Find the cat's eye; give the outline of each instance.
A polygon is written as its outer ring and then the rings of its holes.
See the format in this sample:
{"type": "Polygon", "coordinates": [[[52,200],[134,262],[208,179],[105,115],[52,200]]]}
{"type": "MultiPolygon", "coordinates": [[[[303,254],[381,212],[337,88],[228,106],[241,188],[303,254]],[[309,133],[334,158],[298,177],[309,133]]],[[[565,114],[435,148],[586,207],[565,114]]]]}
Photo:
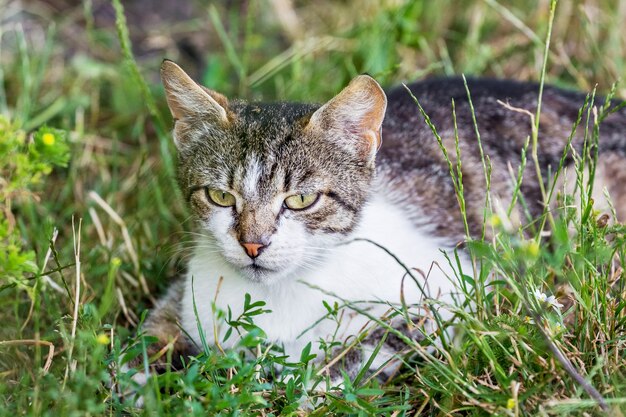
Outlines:
{"type": "Polygon", "coordinates": [[[229,207],[234,206],[236,202],[235,198],[232,194],[222,190],[208,189],[206,192],[209,199],[214,203],[220,206],[225,207],[229,207]]]}
{"type": "Polygon", "coordinates": [[[313,205],[319,198],[319,194],[298,194],[286,198],[284,201],[286,207],[292,210],[302,210],[307,208],[313,205]]]}

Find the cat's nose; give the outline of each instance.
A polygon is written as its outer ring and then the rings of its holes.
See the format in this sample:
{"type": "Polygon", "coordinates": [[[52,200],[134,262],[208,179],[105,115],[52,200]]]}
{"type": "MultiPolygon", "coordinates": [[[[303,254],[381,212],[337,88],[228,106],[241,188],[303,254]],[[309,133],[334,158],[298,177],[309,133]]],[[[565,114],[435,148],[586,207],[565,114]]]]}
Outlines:
{"type": "Polygon", "coordinates": [[[253,259],[259,256],[261,252],[261,251],[267,246],[260,243],[239,242],[244,249],[249,257],[253,259]]]}

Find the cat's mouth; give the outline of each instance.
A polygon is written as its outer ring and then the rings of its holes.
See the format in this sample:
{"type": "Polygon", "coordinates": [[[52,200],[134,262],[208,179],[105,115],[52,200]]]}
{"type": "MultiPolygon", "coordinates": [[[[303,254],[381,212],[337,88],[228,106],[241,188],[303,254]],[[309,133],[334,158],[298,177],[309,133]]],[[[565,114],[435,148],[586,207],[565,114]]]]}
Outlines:
{"type": "Polygon", "coordinates": [[[242,268],[242,272],[251,280],[256,282],[267,281],[268,278],[276,274],[277,270],[259,265],[258,263],[254,262],[242,268]]]}
{"type": "Polygon", "coordinates": [[[275,270],[270,268],[265,267],[257,264],[258,263],[253,263],[249,265],[245,268],[249,268],[251,270],[259,272],[275,272],[275,270]]]}
{"type": "Polygon", "coordinates": [[[263,259],[242,259],[244,257],[232,257],[225,254],[224,259],[236,270],[244,277],[253,282],[266,283],[273,282],[277,276],[281,276],[282,269],[277,265],[272,265],[271,261],[269,266],[267,266],[267,261],[263,259]]]}

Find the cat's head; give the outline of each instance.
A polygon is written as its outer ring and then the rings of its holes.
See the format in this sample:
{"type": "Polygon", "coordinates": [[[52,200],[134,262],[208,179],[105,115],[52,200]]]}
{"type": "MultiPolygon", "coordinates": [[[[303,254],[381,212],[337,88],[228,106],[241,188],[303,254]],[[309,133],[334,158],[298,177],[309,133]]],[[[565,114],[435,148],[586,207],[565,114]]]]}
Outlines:
{"type": "Polygon", "coordinates": [[[301,270],[317,268],[335,244],[348,239],[357,225],[375,173],[374,158],[381,141],[381,127],[386,107],[386,97],[377,82],[368,76],[358,76],[334,98],[322,106],[288,103],[260,104],[237,101],[229,102],[224,96],[196,84],[181,68],[171,61],[164,61],[161,72],[169,107],[175,120],[174,138],[179,154],[179,183],[192,211],[204,233],[213,237],[215,248],[207,249],[207,253],[216,252],[254,282],[271,283],[301,270]]]}

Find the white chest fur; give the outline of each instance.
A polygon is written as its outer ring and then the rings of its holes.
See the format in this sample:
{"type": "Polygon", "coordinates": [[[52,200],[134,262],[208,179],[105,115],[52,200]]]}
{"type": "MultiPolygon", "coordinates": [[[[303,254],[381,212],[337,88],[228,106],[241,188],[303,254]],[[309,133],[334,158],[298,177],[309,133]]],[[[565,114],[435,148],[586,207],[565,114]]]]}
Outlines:
{"type": "MultiPolygon", "coordinates": [[[[252,282],[240,274],[220,257],[203,248],[196,251],[189,266],[181,314],[183,327],[197,344],[201,346],[200,330],[208,344],[213,344],[217,334],[220,344],[227,326],[223,323],[215,323],[211,304],[215,298],[217,308],[226,311],[229,307],[235,319],[242,311],[245,293],[250,294],[252,301],[264,301],[271,312],[254,317],[256,324],[265,331],[270,341],[284,344],[287,354],[298,356],[301,349],[306,343],[328,338],[337,328],[337,324],[328,318],[315,325],[327,312],[321,301],[327,300],[331,306],[336,300],[329,293],[345,300],[354,301],[368,300],[399,304],[402,290],[407,304],[418,304],[424,296],[401,265],[383,249],[367,241],[355,240],[332,249],[322,265],[314,270],[303,270],[270,285],[252,282]],[[220,276],[223,281],[216,297],[220,276]]],[[[414,226],[400,209],[376,197],[364,210],[360,225],[353,235],[355,239],[369,239],[384,247],[410,268],[418,268],[429,276],[426,284],[420,273],[413,273],[427,289],[430,296],[449,302],[454,291],[453,274],[439,248],[446,249],[441,241],[414,226]]],[[[358,333],[368,319],[349,310],[344,315],[338,334],[341,338],[358,333]]],[[[380,316],[389,308],[383,304],[378,304],[369,312],[380,316]]],[[[462,254],[462,266],[466,274],[470,271],[466,258],[462,254]]],[[[232,337],[222,346],[231,347],[237,339],[232,337]]],[[[443,317],[450,316],[443,310],[439,310],[443,317]]]]}

